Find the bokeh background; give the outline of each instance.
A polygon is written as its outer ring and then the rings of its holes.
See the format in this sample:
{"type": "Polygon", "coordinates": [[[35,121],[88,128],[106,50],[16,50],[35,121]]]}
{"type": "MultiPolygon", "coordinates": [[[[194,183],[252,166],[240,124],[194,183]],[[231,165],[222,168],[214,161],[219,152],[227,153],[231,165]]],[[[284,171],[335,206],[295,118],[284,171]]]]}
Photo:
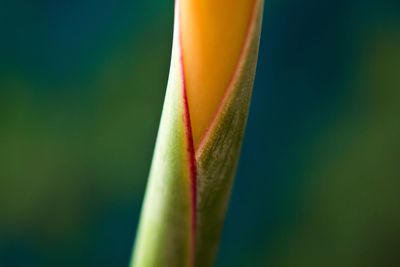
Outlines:
{"type": "MultiPolygon", "coordinates": [[[[400,1],[374,1],[266,0],[258,70],[247,131],[216,267],[296,267],[331,266],[400,267],[400,1]]],[[[41,1],[19,0],[0,0],[0,267],[92,266],[124,267],[128,265],[158,126],[168,73],[173,23],[173,1],[99,0],[41,1]]]]}

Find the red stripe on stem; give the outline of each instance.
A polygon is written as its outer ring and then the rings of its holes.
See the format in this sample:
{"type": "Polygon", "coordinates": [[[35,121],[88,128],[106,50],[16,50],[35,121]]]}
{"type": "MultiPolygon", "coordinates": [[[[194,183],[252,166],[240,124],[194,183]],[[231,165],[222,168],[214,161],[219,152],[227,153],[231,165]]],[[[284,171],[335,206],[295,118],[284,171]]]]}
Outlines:
{"type": "MultiPolygon", "coordinates": [[[[182,76],[182,92],[184,109],[183,114],[186,142],[186,146],[188,157],[190,181],[191,207],[191,224],[192,240],[191,247],[192,245],[191,266],[194,267],[195,263],[196,236],[197,208],[197,170],[195,152],[190,116],[190,112],[185,78],[184,68],[184,64],[182,48],[181,29],[179,29],[179,35],[180,59],[180,64],[182,76]]],[[[178,1],[176,1],[176,11],[180,12],[178,1]]],[[[178,17],[180,20],[180,15],[178,17]]]]}

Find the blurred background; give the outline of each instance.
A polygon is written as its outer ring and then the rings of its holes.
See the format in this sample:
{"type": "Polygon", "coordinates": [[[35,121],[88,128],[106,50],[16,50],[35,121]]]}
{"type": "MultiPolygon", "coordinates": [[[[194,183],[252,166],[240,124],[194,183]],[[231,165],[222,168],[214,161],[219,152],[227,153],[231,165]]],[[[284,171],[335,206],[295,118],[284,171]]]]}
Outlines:
{"type": "MultiPolygon", "coordinates": [[[[258,70],[246,136],[216,267],[297,267],[329,266],[400,267],[400,1],[374,1],[266,0],[258,70]]],[[[159,121],[168,74],[173,24],[173,1],[99,0],[46,1],[0,0],[0,267],[90,266],[126,267],[129,261],[159,121]]]]}

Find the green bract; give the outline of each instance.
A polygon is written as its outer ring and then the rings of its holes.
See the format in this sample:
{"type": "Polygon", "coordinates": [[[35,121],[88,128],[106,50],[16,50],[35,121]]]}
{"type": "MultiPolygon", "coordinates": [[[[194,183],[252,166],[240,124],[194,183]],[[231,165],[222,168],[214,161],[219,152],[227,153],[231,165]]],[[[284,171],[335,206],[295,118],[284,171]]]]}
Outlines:
{"type": "MultiPolygon", "coordinates": [[[[178,16],[175,16],[174,38],[170,73],[160,126],[151,169],[131,265],[133,267],[205,267],[212,266],[216,253],[238,159],[246,123],[256,67],[262,17],[263,1],[257,0],[254,15],[250,24],[245,45],[231,83],[221,103],[219,110],[199,148],[195,151],[193,145],[190,121],[190,115],[185,88],[185,80],[181,58],[181,48],[178,16]]],[[[176,15],[180,7],[177,0],[176,15]]]]}

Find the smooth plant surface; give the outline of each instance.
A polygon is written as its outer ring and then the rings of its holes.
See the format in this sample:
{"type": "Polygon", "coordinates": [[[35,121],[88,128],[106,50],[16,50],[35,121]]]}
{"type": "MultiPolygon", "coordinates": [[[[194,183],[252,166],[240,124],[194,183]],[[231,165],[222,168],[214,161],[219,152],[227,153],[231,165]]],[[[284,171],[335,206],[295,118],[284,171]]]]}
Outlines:
{"type": "Polygon", "coordinates": [[[189,1],[176,1],[174,37],[170,74],[159,131],[132,261],[133,267],[180,266],[212,266],[215,258],[238,159],[247,117],[256,67],[262,15],[263,1],[257,0],[243,0],[230,4],[228,0],[223,7],[212,1],[189,1]]]}

